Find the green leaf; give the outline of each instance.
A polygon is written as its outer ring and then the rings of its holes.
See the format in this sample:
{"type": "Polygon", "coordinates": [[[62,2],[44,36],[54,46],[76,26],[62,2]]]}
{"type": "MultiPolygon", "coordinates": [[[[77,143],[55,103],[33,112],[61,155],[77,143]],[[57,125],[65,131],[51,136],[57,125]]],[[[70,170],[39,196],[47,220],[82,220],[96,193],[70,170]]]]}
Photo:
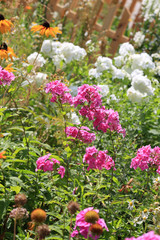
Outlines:
{"type": "Polygon", "coordinates": [[[11,190],[16,192],[17,195],[20,191],[21,189],[21,187],[17,186],[11,186],[10,188],[11,190]]]}
{"type": "Polygon", "coordinates": [[[119,220],[116,225],[116,229],[118,229],[122,221],[122,219],[119,219],[119,220]]]}
{"type": "Polygon", "coordinates": [[[117,178],[113,176],[113,181],[118,185],[120,185],[120,183],[117,178]]]}
{"type": "Polygon", "coordinates": [[[35,65],[31,65],[27,66],[27,72],[30,73],[34,66],[35,65]]]}

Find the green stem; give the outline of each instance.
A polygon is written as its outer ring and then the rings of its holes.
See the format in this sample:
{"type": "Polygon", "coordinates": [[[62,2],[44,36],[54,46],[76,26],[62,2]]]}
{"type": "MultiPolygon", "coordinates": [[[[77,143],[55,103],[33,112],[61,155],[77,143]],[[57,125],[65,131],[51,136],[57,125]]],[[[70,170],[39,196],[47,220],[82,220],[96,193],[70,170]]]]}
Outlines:
{"type": "Polygon", "coordinates": [[[70,226],[69,239],[70,240],[71,239],[71,235],[72,223],[72,213],[71,215],[71,219],[70,226]]]}
{"type": "Polygon", "coordinates": [[[17,239],[16,238],[16,226],[17,220],[16,222],[16,218],[15,216],[14,225],[14,233],[13,240],[17,239]]]}

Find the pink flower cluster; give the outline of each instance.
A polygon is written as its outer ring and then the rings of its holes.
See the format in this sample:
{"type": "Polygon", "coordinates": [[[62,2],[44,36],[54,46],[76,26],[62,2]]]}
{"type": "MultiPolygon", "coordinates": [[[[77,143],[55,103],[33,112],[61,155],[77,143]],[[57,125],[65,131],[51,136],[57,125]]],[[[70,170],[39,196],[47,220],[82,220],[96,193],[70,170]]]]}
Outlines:
{"type": "Polygon", "coordinates": [[[115,131],[122,134],[124,138],[126,134],[124,128],[123,130],[119,121],[119,117],[118,112],[115,111],[111,109],[105,109],[105,107],[100,105],[102,104],[101,96],[98,91],[98,90],[102,90],[98,87],[96,86],[91,86],[87,84],[85,84],[78,88],[78,92],[77,96],[73,98],[74,105],[76,108],[79,104],[80,105],[82,106],[80,110],[79,111],[80,115],[87,117],[90,121],[93,121],[94,128],[100,131],[106,132],[108,128],[112,131],[115,131]]]}
{"type": "Polygon", "coordinates": [[[160,175],[160,147],[156,146],[156,147],[152,149],[150,145],[146,145],[148,146],[143,146],[142,148],[138,149],[137,154],[137,156],[131,160],[131,166],[129,167],[136,169],[139,167],[142,171],[149,168],[150,167],[156,167],[157,169],[157,171],[160,175]]]}
{"type": "Polygon", "coordinates": [[[84,143],[90,143],[88,144],[92,143],[92,140],[93,142],[96,138],[96,137],[94,133],[87,132],[91,130],[87,127],[83,126],[79,129],[76,127],[67,127],[66,130],[67,137],[71,136],[75,138],[76,139],[78,139],[84,143]]]}
{"type": "MultiPolygon", "coordinates": [[[[85,221],[85,214],[89,211],[93,210],[98,213],[99,213],[99,210],[92,208],[94,207],[90,207],[88,208],[87,208],[81,211],[80,212],[76,217],[76,221],[75,225],[74,230],[71,235],[71,237],[74,237],[80,233],[85,238],[87,238],[88,233],[90,225],[92,224],[85,221]],[[79,231],[76,229],[78,226],[79,230],[79,231]]],[[[97,222],[95,222],[99,224],[103,227],[101,228],[105,228],[108,232],[109,231],[105,222],[104,219],[99,218],[97,222]]],[[[100,236],[92,236],[92,234],[90,234],[89,237],[91,237],[91,238],[96,240],[100,236]]]]}
{"type": "Polygon", "coordinates": [[[101,105],[102,103],[101,96],[98,91],[99,88],[96,86],[91,86],[87,84],[84,84],[78,88],[78,92],[77,96],[73,98],[74,106],[76,107],[79,105],[83,106],[82,107],[79,111],[79,112],[82,116],[86,116],[89,120],[93,120],[94,118],[94,113],[95,109],[101,105]]]}
{"type": "Polygon", "coordinates": [[[95,119],[93,123],[95,129],[96,129],[100,131],[106,132],[108,128],[109,129],[112,131],[115,131],[119,133],[123,133],[122,134],[124,138],[126,134],[125,132],[125,129],[122,129],[121,124],[119,122],[119,117],[118,112],[113,110],[114,109],[105,109],[104,105],[102,108],[100,108],[96,109],[94,116],[95,119]]]}
{"type": "MultiPolygon", "coordinates": [[[[112,158],[108,155],[107,154],[108,151],[99,151],[93,146],[94,147],[90,147],[86,148],[86,153],[83,158],[83,162],[85,162],[89,165],[87,169],[89,172],[89,169],[98,169],[100,170],[104,168],[108,170],[115,166],[115,164],[112,158]]],[[[115,168],[114,169],[115,171],[115,168]]]]}
{"type": "Polygon", "coordinates": [[[56,102],[60,100],[62,104],[67,103],[69,103],[71,105],[73,104],[73,100],[71,94],[68,92],[70,91],[66,85],[60,81],[58,80],[51,82],[47,84],[46,83],[46,87],[45,89],[46,93],[52,93],[52,97],[50,101],[52,102],[56,102]]]}
{"type": "Polygon", "coordinates": [[[10,85],[11,83],[15,78],[14,74],[12,72],[8,72],[8,71],[4,69],[0,66],[0,85],[10,85]]]}
{"type": "Polygon", "coordinates": [[[133,237],[129,238],[124,239],[126,240],[160,240],[160,236],[159,235],[155,235],[153,231],[146,233],[141,236],[137,238],[133,237]]]}
{"type": "MultiPolygon", "coordinates": [[[[48,158],[52,155],[50,154],[48,154],[43,156],[39,158],[38,158],[37,162],[36,160],[37,167],[35,171],[38,171],[39,169],[44,171],[44,172],[48,171],[52,171],[54,170],[54,166],[57,164],[59,164],[61,163],[57,160],[53,158],[51,159],[48,158]]],[[[61,167],[57,168],[58,173],[62,176],[60,177],[63,178],[65,174],[65,168],[63,166],[59,166],[61,167]]]]}

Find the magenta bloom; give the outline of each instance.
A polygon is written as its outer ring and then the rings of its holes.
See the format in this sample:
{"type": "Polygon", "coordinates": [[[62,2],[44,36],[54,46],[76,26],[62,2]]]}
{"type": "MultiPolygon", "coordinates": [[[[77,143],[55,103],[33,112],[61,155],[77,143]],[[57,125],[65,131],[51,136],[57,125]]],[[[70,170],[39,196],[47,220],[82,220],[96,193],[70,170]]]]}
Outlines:
{"type": "Polygon", "coordinates": [[[82,142],[85,143],[89,143],[89,144],[96,139],[96,137],[94,133],[88,133],[90,132],[87,132],[91,130],[87,127],[83,126],[79,129],[76,127],[67,127],[66,130],[67,137],[71,136],[72,137],[76,139],[78,139],[82,142]]]}
{"type": "Polygon", "coordinates": [[[85,116],[90,120],[93,120],[94,114],[95,109],[101,105],[102,103],[101,96],[98,91],[100,88],[94,85],[95,86],[91,86],[87,84],[84,84],[78,88],[78,92],[77,96],[73,98],[74,106],[77,107],[78,105],[82,106],[80,110],[79,111],[80,115],[85,116]]]}
{"type": "MultiPolygon", "coordinates": [[[[54,168],[56,165],[57,164],[59,165],[61,163],[56,159],[53,158],[51,159],[48,158],[52,155],[50,153],[48,154],[43,156],[37,159],[39,160],[36,161],[37,167],[35,170],[36,171],[40,170],[39,169],[44,171],[44,172],[56,170],[54,168]]],[[[63,178],[65,173],[65,168],[62,166],[61,165],[58,169],[57,167],[58,172],[61,176],[61,178],[63,178]]]]}
{"type": "Polygon", "coordinates": [[[10,85],[11,83],[15,78],[14,74],[12,72],[8,72],[8,71],[4,69],[0,66],[0,85],[10,85]]]}
{"type": "Polygon", "coordinates": [[[46,83],[46,87],[45,89],[46,93],[52,93],[52,97],[50,101],[52,102],[56,102],[61,101],[62,104],[67,103],[69,103],[71,106],[73,103],[72,97],[71,94],[68,92],[70,91],[66,85],[60,81],[58,80],[51,82],[47,84],[46,83]]]}
{"type": "Polygon", "coordinates": [[[95,128],[96,129],[100,131],[106,132],[108,128],[109,129],[112,131],[116,131],[118,133],[122,133],[123,137],[125,137],[126,133],[125,134],[125,129],[122,129],[121,125],[119,121],[119,117],[118,112],[113,110],[114,109],[105,109],[104,105],[102,108],[97,108],[94,114],[94,120],[93,124],[95,128]]]}
{"type": "Polygon", "coordinates": [[[63,166],[59,166],[61,167],[57,168],[58,172],[61,176],[61,178],[63,178],[65,174],[65,168],[63,166]]]}
{"type": "MultiPolygon", "coordinates": [[[[108,155],[107,154],[108,151],[107,150],[103,151],[99,151],[93,146],[94,147],[90,147],[86,148],[86,153],[83,158],[83,162],[85,162],[89,165],[87,169],[89,171],[91,169],[97,169],[102,170],[104,168],[108,170],[109,170],[116,165],[115,164],[112,158],[108,155]]],[[[115,171],[115,168],[114,169],[115,171]]]]}
{"type": "MultiPolygon", "coordinates": [[[[89,211],[93,210],[98,213],[99,213],[99,210],[97,209],[92,208],[94,207],[90,207],[88,208],[87,208],[83,210],[78,214],[77,214],[76,218],[76,222],[75,225],[74,230],[71,235],[71,237],[74,237],[80,233],[85,238],[87,238],[88,233],[90,225],[92,224],[85,221],[85,214],[89,211]],[[78,226],[79,231],[76,229],[78,226]]],[[[95,222],[99,224],[103,227],[101,228],[105,228],[108,232],[109,231],[107,226],[104,220],[104,219],[99,218],[97,222],[95,222]]],[[[88,235],[93,239],[95,240],[99,238],[99,236],[92,236],[92,234],[88,235]]]]}
{"type": "Polygon", "coordinates": [[[129,238],[125,238],[125,240],[160,240],[160,236],[159,235],[155,235],[153,231],[146,233],[141,236],[137,238],[133,237],[129,238]]]}
{"type": "Polygon", "coordinates": [[[148,146],[143,146],[142,148],[138,149],[137,154],[137,156],[131,160],[131,166],[129,167],[136,169],[139,167],[142,171],[149,168],[149,167],[153,167],[157,168],[157,171],[160,175],[160,147],[156,146],[156,147],[152,149],[150,145],[146,145],[148,146]]]}

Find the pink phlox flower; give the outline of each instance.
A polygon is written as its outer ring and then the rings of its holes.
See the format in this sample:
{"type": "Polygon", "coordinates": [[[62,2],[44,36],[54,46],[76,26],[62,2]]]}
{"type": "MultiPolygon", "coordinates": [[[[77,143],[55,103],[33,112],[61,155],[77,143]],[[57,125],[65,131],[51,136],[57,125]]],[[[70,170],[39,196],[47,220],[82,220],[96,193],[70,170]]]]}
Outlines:
{"type": "MultiPolygon", "coordinates": [[[[71,236],[73,237],[77,235],[79,234],[77,233],[79,233],[85,238],[87,238],[88,233],[90,225],[92,224],[85,221],[85,214],[89,211],[93,210],[98,213],[99,213],[99,210],[97,209],[92,208],[94,207],[90,207],[85,209],[81,211],[80,210],[80,214],[79,212],[76,217],[76,221],[74,229],[74,231],[73,231],[71,236]],[[79,228],[79,232],[78,232],[76,228],[78,227],[79,228]]],[[[107,226],[104,220],[104,219],[99,218],[97,222],[95,223],[101,224],[99,225],[103,226],[101,227],[106,229],[106,231],[109,231],[107,226]]],[[[93,239],[97,239],[100,237],[98,236],[93,236],[92,234],[88,235],[93,239]]]]}
{"type": "Polygon", "coordinates": [[[61,178],[63,178],[65,174],[65,168],[63,166],[59,166],[61,167],[57,168],[58,172],[61,176],[61,178]]]}
{"type": "Polygon", "coordinates": [[[11,83],[11,82],[15,80],[15,77],[13,73],[12,72],[8,72],[8,71],[4,69],[0,66],[0,85],[8,85],[8,87],[11,83]]]}
{"type": "Polygon", "coordinates": [[[98,87],[94,85],[95,86],[91,86],[87,84],[85,84],[83,85],[78,88],[78,92],[77,96],[73,99],[75,107],[77,107],[79,105],[83,105],[85,103],[89,103],[89,105],[96,107],[100,106],[102,102],[101,97],[101,96],[98,91],[99,88],[98,87]]]}
{"type": "Polygon", "coordinates": [[[52,95],[52,97],[50,101],[52,102],[56,102],[60,100],[62,104],[67,103],[69,103],[71,105],[73,104],[73,100],[71,94],[68,92],[70,91],[68,87],[65,84],[58,80],[51,82],[46,84],[45,90],[47,94],[48,93],[50,92],[52,95]]]}
{"type": "Polygon", "coordinates": [[[102,104],[101,96],[98,91],[99,88],[96,86],[91,86],[87,84],[84,84],[78,88],[78,92],[77,96],[73,98],[74,105],[76,108],[79,104],[81,107],[81,108],[79,111],[80,115],[85,116],[90,120],[93,120],[94,113],[94,109],[98,107],[102,104]]]}
{"type": "Polygon", "coordinates": [[[53,169],[54,165],[59,164],[61,163],[56,159],[53,158],[51,159],[48,158],[52,155],[50,153],[48,154],[38,158],[37,162],[36,160],[37,168],[34,170],[36,171],[40,170],[38,169],[45,171],[43,172],[49,171],[53,171],[53,169]]]}
{"type": "Polygon", "coordinates": [[[160,149],[157,145],[153,150],[150,145],[146,145],[148,146],[143,146],[142,148],[138,149],[136,157],[131,160],[131,166],[129,167],[136,169],[139,167],[142,171],[149,168],[150,167],[157,167],[157,171],[160,175],[159,169],[160,171],[160,149]]]}
{"type": "Polygon", "coordinates": [[[149,231],[151,232],[146,233],[141,236],[137,238],[133,237],[129,238],[125,238],[125,240],[160,240],[160,236],[155,234],[153,231],[149,231]]]}
{"type": "Polygon", "coordinates": [[[122,127],[119,121],[119,117],[118,112],[113,110],[114,109],[105,109],[105,108],[103,105],[101,108],[97,108],[95,111],[94,116],[94,120],[93,124],[94,128],[100,131],[106,132],[108,128],[111,131],[116,131],[118,133],[122,133],[122,134],[124,138],[126,134],[125,129],[122,129],[122,127]]]}
{"type": "Polygon", "coordinates": [[[87,127],[83,126],[79,129],[76,127],[67,127],[66,130],[67,137],[69,137],[70,136],[76,138],[74,139],[79,139],[81,142],[86,143],[90,143],[88,144],[92,143],[92,140],[93,142],[96,138],[96,137],[94,133],[87,132],[91,130],[87,127]]]}
{"type": "MultiPolygon", "coordinates": [[[[108,170],[109,170],[116,165],[115,164],[112,158],[108,155],[107,154],[108,151],[99,151],[93,146],[94,147],[90,147],[86,148],[86,153],[83,158],[83,162],[86,162],[88,165],[87,170],[89,171],[91,169],[97,169],[102,170],[104,168],[108,170]]],[[[115,171],[115,168],[114,169],[115,171]]]]}

